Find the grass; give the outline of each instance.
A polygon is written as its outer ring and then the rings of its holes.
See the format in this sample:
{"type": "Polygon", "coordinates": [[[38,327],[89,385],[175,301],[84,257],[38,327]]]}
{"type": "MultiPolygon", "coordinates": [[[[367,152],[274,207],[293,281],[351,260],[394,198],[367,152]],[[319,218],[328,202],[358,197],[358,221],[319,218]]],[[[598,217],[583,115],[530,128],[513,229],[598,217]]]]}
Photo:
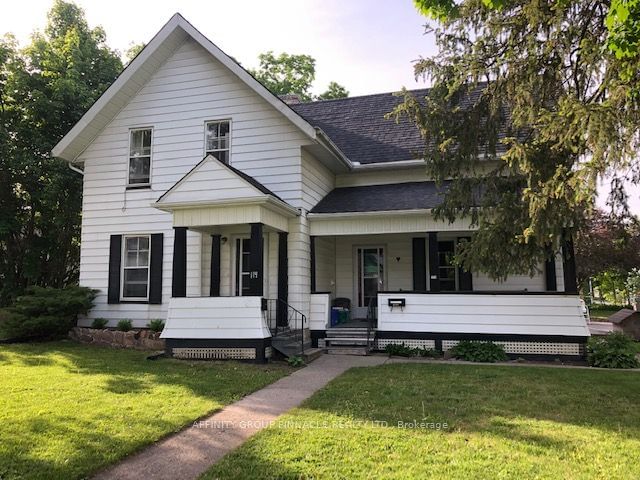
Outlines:
{"type": "Polygon", "coordinates": [[[385,478],[390,479],[426,478],[449,479],[531,479],[607,479],[640,478],[640,409],[640,374],[632,372],[524,367],[416,364],[396,364],[369,368],[352,369],[331,383],[275,425],[261,432],[239,449],[227,456],[203,477],[209,479],[385,478]],[[442,425],[427,425],[422,428],[400,428],[397,423],[416,421],[442,425]]]}
{"type": "Polygon", "coordinates": [[[609,316],[617,312],[623,308],[629,308],[631,307],[626,307],[611,305],[602,304],[600,305],[593,305],[589,307],[590,318],[594,321],[606,321],[609,316]]]}
{"type": "Polygon", "coordinates": [[[64,479],[83,478],[207,414],[220,408],[282,377],[290,371],[289,367],[275,365],[263,366],[235,363],[182,362],[168,359],[148,361],[144,352],[85,346],[68,341],[37,344],[0,345],[0,479],[64,479]]]}

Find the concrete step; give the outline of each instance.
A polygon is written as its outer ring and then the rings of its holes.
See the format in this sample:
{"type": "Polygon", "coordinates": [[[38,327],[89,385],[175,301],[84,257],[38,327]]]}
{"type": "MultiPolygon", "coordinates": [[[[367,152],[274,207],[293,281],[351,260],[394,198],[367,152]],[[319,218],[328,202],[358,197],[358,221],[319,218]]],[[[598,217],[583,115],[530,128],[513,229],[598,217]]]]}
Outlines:
{"type": "Polygon", "coordinates": [[[305,348],[305,350],[303,356],[302,356],[305,362],[305,363],[309,363],[315,360],[324,354],[324,349],[318,348],[312,348],[312,347],[308,349],[305,348]]]}
{"type": "Polygon", "coordinates": [[[327,353],[333,355],[353,355],[364,356],[368,355],[368,350],[364,347],[330,347],[327,349],[327,353]]]}
{"type": "Polygon", "coordinates": [[[362,345],[366,346],[369,341],[366,337],[362,338],[363,337],[353,338],[341,337],[339,338],[326,338],[325,341],[328,345],[362,345]]]}
{"type": "Polygon", "coordinates": [[[346,328],[332,327],[326,330],[327,335],[333,334],[337,335],[346,334],[358,334],[362,333],[366,334],[369,330],[366,328],[346,328]]]}

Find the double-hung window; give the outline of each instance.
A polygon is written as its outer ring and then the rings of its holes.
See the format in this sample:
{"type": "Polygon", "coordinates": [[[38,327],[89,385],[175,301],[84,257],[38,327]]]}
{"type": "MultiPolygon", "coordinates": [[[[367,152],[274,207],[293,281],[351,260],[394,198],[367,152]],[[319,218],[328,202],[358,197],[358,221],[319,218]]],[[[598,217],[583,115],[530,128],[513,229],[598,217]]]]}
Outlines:
{"type": "Polygon", "coordinates": [[[230,147],[230,142],[231,138],[230,133],[230,122],[226,120],[224,121],[215,121],[207,122],[205,126],[205,155],[211,154],[219,160],[229,165],[230,147]]]}
{"type": "Polygon", "coordinates": [[[147,300],[149,296],[150,235],[145,235],[141,236],[124,236],[122,283],[122,298],[128,300],[147,300]]]}
{"type": "Polygon", "coordinates": [[[129,162],[128,167],[128,186],[145,186],[150,184],[152,129],[150,128],[140,128],[130,130],[129,162]]]}

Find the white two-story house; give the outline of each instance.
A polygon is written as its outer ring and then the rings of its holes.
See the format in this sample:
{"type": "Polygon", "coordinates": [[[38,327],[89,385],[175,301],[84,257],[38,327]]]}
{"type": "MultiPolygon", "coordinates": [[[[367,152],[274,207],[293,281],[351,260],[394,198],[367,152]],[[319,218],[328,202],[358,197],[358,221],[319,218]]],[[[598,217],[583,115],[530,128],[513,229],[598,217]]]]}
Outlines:
{"type": "Polygon", "coordinates": [[[498,283],[479,272],[465,272],[451,262],[458,243],[472,232],[468,221],[435,221],[430,210],[440,202],[441,192],[427,176],[420,155],[423,140],[410,122],[396,123],[383,118],[401,100],[390,93],[289,105],[274,95],[177,13],[160,31],[53,150],[53,155],[70,163],[84,174],[81,249],[80,284],[99,290],[94,309],[79,324],[88,326],[95,317],[107,318],[112,326],[125,317],[142,329],[150,319],[166,319],[165,337],[168,352],[178,357],[254,359],[261,362],[270,356],[278,338],[331,346],[349,344],[332,336],[337,316],[330,311],[334,303],[349,309],[347,324],[337,325],[342,329],[355,325],[351,339],[366,330],[368,346],[381,349],[390,342],[446,350],[462,339],[493,340],[515,355],[581,356],[588,333],[577,293],[571,244],[565,245],[554,261],[547,261],[536,276],[515,276],[498,283]]]}

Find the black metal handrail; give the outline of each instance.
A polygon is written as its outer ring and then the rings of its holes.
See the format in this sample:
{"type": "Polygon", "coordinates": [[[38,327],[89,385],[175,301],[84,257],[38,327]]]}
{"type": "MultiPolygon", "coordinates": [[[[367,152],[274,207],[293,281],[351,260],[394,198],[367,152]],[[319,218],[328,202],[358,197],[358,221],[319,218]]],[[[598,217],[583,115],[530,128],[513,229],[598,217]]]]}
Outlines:
{"type": "Polygon", "coordinates": [[[367,351],[371,351],[372,344],[371,335],[373,331],[377,326],[377,295],[370,299],[369,303],[367,307],[367,351]]]}
{"type": "Polygon", "coordinates": [[[301,356],[304,352],[304,329],[306,322],[306,315],[293,307],[281,299],[265,299],[266,303],[266,309],[267,323],[273,339],[286,341],[288,340],[292,343],[299,345],[299,353],[301,356]]]}

